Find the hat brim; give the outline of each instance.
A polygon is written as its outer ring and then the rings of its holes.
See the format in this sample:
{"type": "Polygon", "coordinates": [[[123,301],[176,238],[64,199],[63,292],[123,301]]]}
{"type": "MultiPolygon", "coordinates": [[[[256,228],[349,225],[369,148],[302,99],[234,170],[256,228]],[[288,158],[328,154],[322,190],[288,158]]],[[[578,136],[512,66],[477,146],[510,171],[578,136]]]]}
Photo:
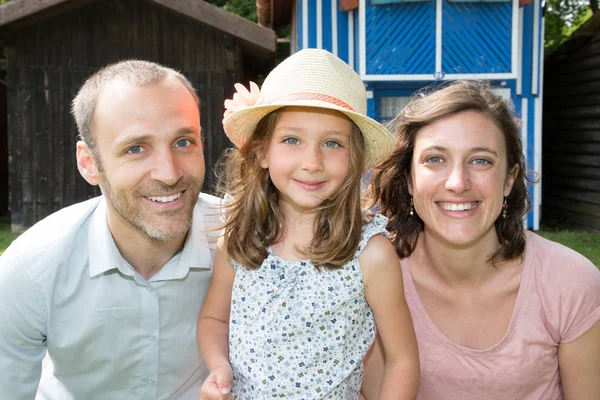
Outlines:
{"type": "Polygon", "coordinates": [[[364,138],[365,150],[365,168],[370,169],[394,151],[395,147],[395,141],[391,133],[378,122],[366,116],[329,103],[315,100],[306,100],[304,101],[296,101],[288,103],[280,103],[272,105],[257,105],[245,108],[234,113],[224,122],[224,129],[227,135],[234,145],[239,148],[244,145],[253,133],[261,119],[271,112],[284,107],[306,107],[335,110],[342,113],[352,120],[360,130],[364,138]]]}

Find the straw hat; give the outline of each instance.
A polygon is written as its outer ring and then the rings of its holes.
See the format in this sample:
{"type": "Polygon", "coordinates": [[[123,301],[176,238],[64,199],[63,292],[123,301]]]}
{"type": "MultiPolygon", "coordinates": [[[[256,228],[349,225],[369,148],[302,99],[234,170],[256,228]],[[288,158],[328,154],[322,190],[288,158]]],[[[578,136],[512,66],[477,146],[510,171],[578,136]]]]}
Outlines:
{"type": "Polygon", "coordinates": [[[364,137],[366,166],[371,167],[394,150],[395,142],[391,133],[378,122],[366,116],[367,101],[365,86],[356,72],[343,61],[325,50],[305,49],[290,56],[272,70],[265,80],[256,104],[236,111],[224,120],[224,129],[230,140],[239,148],[250,138],[260,120],[272,111],[287,106],[317,107],[339,111],[348,117],[358,126],[364,137]]]}

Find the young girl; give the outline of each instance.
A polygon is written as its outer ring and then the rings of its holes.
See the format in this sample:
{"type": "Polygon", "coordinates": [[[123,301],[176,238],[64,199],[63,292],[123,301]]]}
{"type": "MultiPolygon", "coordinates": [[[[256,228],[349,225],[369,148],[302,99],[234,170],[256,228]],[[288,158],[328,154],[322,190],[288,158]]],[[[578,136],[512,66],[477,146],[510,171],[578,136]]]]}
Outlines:
{"type": "Polygon", "coordinates": [[[289,57],[268,75],[259,96],[256,85],[250,92],[239,87],[233,101],[225,102],[230,109],[225,115],[224,126],[226,133],[237,149],[230,152],[226,161],[224,191],[229,195],[224,210],[226,225],[215,256],[213,276],[200,316],[198,327],[199,345],[211,373],[202,387],[202,399],[227,399],[231,391],[236,399],[359,399],[363,370],[362,359],[374,340],[376,323],[386,355],[380,399],[413,399],[419,380],[418,352],[410,315],[403,294],[402,273],[393,247],[385,235],[387,219],[379,215],[367,222],[360,209],[360,182],[362,173],[393,150],[395,141],[383,126],[366,116],[366,90],[358,75],[343,61],[323,50],[303,50],[289,57]],[[238,107],[246,101],[256,104],[246,107],[238,107]]]}

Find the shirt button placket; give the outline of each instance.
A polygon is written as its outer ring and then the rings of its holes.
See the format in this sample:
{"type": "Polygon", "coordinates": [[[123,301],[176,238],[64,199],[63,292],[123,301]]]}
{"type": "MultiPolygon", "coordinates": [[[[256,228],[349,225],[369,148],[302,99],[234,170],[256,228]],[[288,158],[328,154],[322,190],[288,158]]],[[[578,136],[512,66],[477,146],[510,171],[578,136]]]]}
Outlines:
{"type": "Polygon", "coordinates": [[[143,357],[141,378],[143,385],[142,393],[144,393],[143,398],[156,398],[157,388],[159,353],[159,330],[160,324],[159,313],[160,309],[159,304],[159,291],[147,283],[142,293],[142,316],[143,331],[146,335],[141,338],[144,342],[142,347],[143,357]]]}

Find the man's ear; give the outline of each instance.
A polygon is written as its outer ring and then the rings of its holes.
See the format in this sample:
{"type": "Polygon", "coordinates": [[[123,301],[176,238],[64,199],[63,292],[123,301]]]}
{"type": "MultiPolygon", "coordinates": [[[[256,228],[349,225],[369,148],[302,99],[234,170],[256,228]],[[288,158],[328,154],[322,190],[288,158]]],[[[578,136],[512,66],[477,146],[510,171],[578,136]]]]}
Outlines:
{"type": "Polygon", "coordinates": [[[99,171],[94,160],[90,150],[86,144],[82,141],[78,141],[76,145],[76,156],[78,169],[83,178],[90,184],[94,186],[100,184],[100,176],[99,171]]]}

